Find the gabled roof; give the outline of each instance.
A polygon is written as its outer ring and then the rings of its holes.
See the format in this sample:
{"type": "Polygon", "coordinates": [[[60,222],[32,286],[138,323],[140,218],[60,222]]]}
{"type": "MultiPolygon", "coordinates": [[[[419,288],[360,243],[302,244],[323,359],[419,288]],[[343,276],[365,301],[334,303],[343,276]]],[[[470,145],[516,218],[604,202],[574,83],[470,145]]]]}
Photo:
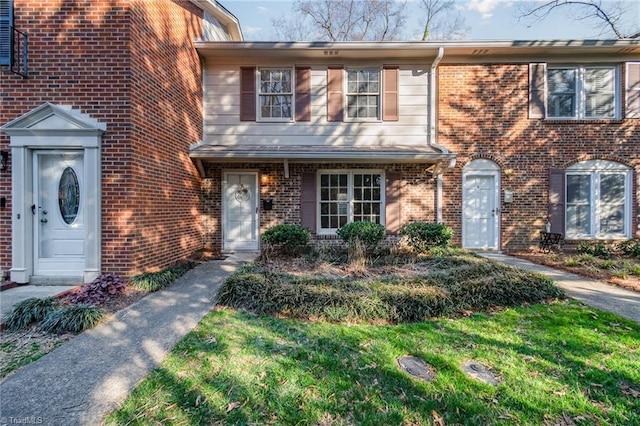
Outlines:
{"type": "Polygon", "coordinates": [[[30,135],[44,133],[51,135],[58,133],[84,135],[90,135],[101,134],[106,131],[106,124],[99,122],[90,116],[68,106],[55,105],[48,102],[7,123],[0,128],[1,131],[12,136],[30,135]]]}
{"type": "Polygon", "coordinates": [[[194,4],[204,11],[205,11],[212,15],[221,23],[227,27],[230,35],[234,41],[242,41],[243,39],[242,31],[238,19],[216,0],[189,0],[194,4]]]}

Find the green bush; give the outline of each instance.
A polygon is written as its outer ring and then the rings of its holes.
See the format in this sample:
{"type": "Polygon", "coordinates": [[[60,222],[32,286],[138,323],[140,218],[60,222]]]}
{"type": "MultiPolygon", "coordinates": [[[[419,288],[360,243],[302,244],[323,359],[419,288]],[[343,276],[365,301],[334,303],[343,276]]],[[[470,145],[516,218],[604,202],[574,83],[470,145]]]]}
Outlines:
{"type": "Polygon", "coordinates": [[[307,245],[310,237],[310,234],[308,230],[299,225],[293,224],[280,224],[267,229],[262,235],[262,240],[269,246],[286,254],[296,254],[307,245]]]}
{"type": "Polygon", "coordinates": [[[623,253],[630,256],[635,256],[640,258],[640,239],[631,239],[618,243],[617,248],[619,250],[623,253]]]}
{"type": "Polygon", "coordinates": [[[434,247],[444,247],[448,246],[453,236],[453,230],[445,224],[440,223],[414,222],[403,225],[400,230],[400,235],[405,236],[408,244],[413,250],[419,253],[425,252],[434,247]]]}
{"type": "Polygon", "coordinates": [[[102,318],[104,314],[101,310],[91,305],[81,303],[77,304],[64,306],[50,312],[44,319],[40,325],[41,329],[46,332],[58,334],[69,333],[77,333],[95,326],[102,318]]]}
{"type": "Polygon", "coordinates": [[[34,322],[42,321],[46,316],[56,308],[57,304],[57,300],[53,298],[50,297],[46,298],[30,298],[22,301],[16,304],[3,320],[3,322],[8,330],[17,330],[27,326],[34,322]]]}
{"type": "Polygon", "coordinates": [[[193,262],[187,261],[175,265],[157,272],[140,274],[131,278],[129,281],[131,285],[140,290],[148,292],[155,292],[167,286],[197,265],[193,262]]]}
{"type": "Polygon", "coordinates": [[[374,249],[381,243],[385,236],[385,231],[384,226],[373,222],[367,222],[359,221],[357,222],[352,222],[345,225],[337,230],[337,235],[349,245],[357,244],[358,241],[366,246],[367,248],[374,249]]]}
{"type": "Polygon", "coordinates": [[[602,259],[609,259],[612,254],[612,250],[609,246],[602,242],[580,242],[577,248],[577,252],[580,254],[586,254],[598,257],[602,259]]]}

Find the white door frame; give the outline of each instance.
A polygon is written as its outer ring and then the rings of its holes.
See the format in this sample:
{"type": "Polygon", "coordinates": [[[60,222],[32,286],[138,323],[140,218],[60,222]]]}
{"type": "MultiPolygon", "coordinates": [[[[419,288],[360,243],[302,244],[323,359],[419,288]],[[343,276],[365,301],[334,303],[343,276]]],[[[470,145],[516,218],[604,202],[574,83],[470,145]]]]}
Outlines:
{"type": "MultiPolygon", "coordinates": [[[[29,283],[34,275],[34,233],[31,209],[34,185],[34,153],[45,150],[54,152],[76,150],[83,152],[83,178],[85,186],[84,214],[85,226],[84,248],[85,262],[82,277],[73,277],[89,283],[101,274],[101,139],[107,126],[73,108],[46,103],[2,126],[0,130],[10,136],[12,178],[12,253],[11,280],[20,283],[29,283]]],[[[58,279],[65,281],[70,277],[56,275],[46,278],[53,283],[58,279]]]]}
{"type": "Polygon", "coordinates": [[[222,201],[221,205],[222,209],[221,215],[222,243],[222,250],[227,252],[232,251],[255,251],[259,250],[260,244],[260,218],[259,214],[260,210],[260,203],[259,170],[250,170],[241,169],[239,170],[229,169],[222,171],[222,183],[221,187],[222,193],[221,197],[222,201]],[[227,176],[231,174],[241,174],[253,176],[255,184],[255,189],[256,193],[252,200],[254,205],[252,206],[254,218],[256,238],[255,245],[253,245],[241,248],[232,247],[230,243],[227,239],[227,201],[226,197],[227,183],[227,176]]]}
{"type": "Polygon", "coordinates": [[[468,176],[489,176],[494,178],[494,194],[493,199],[494,209],[493,218],[494,238],[490,245],[480,249],[491,250],[500,250],[501,222],[500,195],[501,191],[500,178],[500,168],[495,162],[485,159],[477,159],[470,162],[463,167],[462,182],[462,244],[463,248],[468,248],[466,242],[465,208],[467,195],[466,190],[466,184],[468,176]]]}

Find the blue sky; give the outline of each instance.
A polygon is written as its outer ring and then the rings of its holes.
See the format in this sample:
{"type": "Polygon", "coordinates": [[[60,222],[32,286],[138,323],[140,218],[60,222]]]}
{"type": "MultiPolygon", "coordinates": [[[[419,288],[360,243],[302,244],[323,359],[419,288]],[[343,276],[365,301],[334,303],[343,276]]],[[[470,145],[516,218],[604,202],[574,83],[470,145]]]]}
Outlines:
{"type": "MultiPolygon", "coordinates": [[[[456,6],[466,18],[466,24],[472,28],[467,39],[478,40],[502,40],[506,39],[529,40],[607,38],[612,38],[601,34],[601,30],[594,25],[594,21],[578,21],[570,19],[566,12],[559,10],[543,21],[537,23],[518,21],[518,14],[523,5],[523,2],[508,0],[456,0],[456,6]]],[[[293,0],[219,0],[223,5],[239,19],[246,41],[266,41],[275,39],[272,19],[284,16],[290,16],[293,0]]],[[[406,32],[406,39],[420,39],[422,23],[419,18],[422,14],[418,0],[408,0],[409,11],[406,32]]],[[[623,17],[630,22],[640,22],[640,0],[624,0],[629,12],[623,17]]],[[[603,0],[606,3],[614,0],[603,0]]]]}

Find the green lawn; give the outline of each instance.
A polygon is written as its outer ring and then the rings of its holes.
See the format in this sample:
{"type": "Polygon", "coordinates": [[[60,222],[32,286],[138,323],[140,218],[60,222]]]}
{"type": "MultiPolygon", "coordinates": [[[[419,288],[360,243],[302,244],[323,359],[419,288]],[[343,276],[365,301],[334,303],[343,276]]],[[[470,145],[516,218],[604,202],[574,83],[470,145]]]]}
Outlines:
{"type": "Polygon", "coordinates": [[[616,316],[585,307],[574,302],[558,301],[457,318],[398,325],[346,325],[281,318],[225,309],[214,310],[202,320],[198,327],[177,345],[167,360],[137,387],[122,407],[107,419],[108,424],[178,424],[185,425],[230,424],[333,425],[350,424],[393,425],[416,425],[443,424],[486,425],[491,424],[522,425],[582,424],[640,425],[640,326],[616,316]],[[397,368],[396,358],[407,354],[420,357],[435,368],[437,375],[433,382],[416,381],[397,368]],[[460,364],[469,359],[490,366],[502,382],[496,387],[482,383],[465,375],[460,364]]]}

